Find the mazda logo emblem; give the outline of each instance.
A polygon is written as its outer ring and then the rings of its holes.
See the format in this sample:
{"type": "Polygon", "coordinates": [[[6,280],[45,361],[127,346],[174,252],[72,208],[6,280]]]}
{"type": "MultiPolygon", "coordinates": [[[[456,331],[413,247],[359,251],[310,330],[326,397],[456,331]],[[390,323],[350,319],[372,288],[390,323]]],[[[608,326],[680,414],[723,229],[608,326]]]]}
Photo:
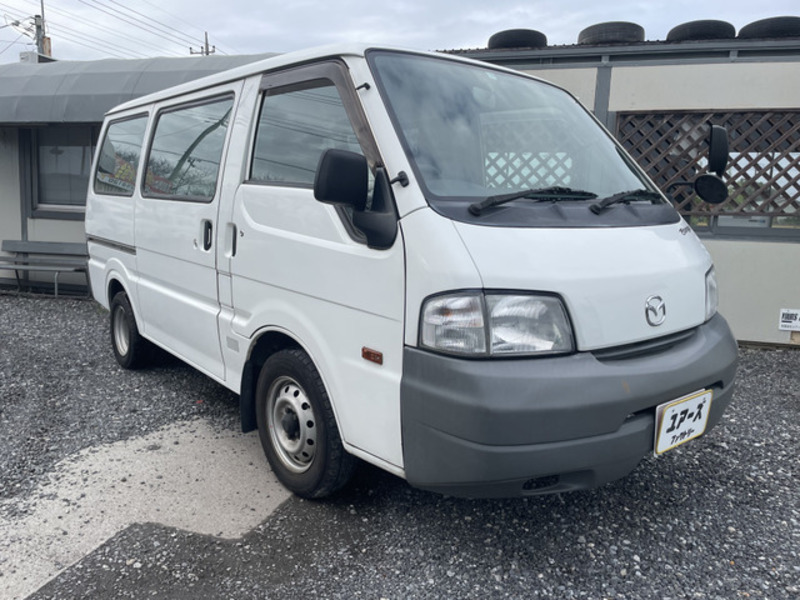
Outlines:
{"type": "Polygon", "coordinates": [[[645,314],[648,324],[654,327],[662,325],[666,318],[666,306],[664,300],[659,296],[654,295],[647,298],[645,305],[645,314]]]}

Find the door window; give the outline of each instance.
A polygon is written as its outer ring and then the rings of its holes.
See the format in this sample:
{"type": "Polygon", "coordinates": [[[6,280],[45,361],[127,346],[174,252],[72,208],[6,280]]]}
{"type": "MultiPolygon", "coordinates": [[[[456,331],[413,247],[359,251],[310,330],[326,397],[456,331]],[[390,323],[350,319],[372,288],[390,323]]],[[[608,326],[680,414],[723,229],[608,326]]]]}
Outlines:
{"type": "Polygon", "coordinates": [[[333,148],[347,150],[361,154],[362,151],[339,94],[333,82],[325,78],[276,91],[272,89],[263,96],[250,175],[250,181],[307,187],[312,187],[320,156],[328,149],[333,148]]]}

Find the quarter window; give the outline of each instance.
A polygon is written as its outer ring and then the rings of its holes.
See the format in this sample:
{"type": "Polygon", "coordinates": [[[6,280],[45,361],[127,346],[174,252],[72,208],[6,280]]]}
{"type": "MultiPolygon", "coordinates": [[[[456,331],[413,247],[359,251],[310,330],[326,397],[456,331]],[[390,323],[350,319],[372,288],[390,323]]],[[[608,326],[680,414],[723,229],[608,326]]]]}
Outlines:
{"type": "Polygon", "coordinates": [[[146,116],[110,123],[101,147],[94,183],[95,193],[111,195],[129,196],[133,194],[146,124],[147,120],[146,116]]]}
{"type": "Polygon", "coordinates": [[[363,153],[336,88],[330,80],[317,80],[304,85],[300,90],[295,85],[285,91],[269,91],[263,98],[256,136],[250,179],[254,181],[308,187],[312,186],[320,157],[325,150],[333,148],[363,153]]]}
{"type": "Polygon", "coordinates": [[[148,157],[142,195],[152,197],[166,197],[183,200],[211,201],[215,195],[222,154],[233,105],[233,97],[227,97],[210,102],[187,106],[163,112],[159,116],[148,157]]]}

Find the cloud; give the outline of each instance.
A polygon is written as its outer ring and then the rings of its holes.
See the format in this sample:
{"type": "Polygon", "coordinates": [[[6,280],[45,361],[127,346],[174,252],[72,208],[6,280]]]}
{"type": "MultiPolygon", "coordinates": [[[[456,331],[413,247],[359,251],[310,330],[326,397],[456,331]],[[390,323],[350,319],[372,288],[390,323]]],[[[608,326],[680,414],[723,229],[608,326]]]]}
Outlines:
{"type": "MultiPolygon", "coordinates": [[[[797,0],[772,0],[769,6],[742,0],[624,0],[601,4],[594,0],[524,0],[396,0],[390,3],[361,0],[232,0],[216,3],[198,3],[193,0],[174,0],[165,8],[156,0],[142,0],[130,9],[143,14],[155,26],[167,26],[167,34],[156,35],[131,19],[137,15],[124,12],[126,4],[101,0],[86,4],[76,0],[62,0],[45,8],[56,58],[84,60],[120,56],[188,55],[189,37],[198,49],[207,30],[210,43],[223,53],[283,52],[336,42],[364,41],[424,49],[484,48],[491,34],[504,29],[525,28],[543,31],[552,45],[574,44],[581,29],[596,23],[616,20],[633,21],[643,26],[648,40],[663,39],[673,26],[692,20],[713,18],[731,21],[737,28],[758,19],[785,14],[798,14],[797,0]]],[[[27,0],[5,0],[0,8],[13,19],[32,14],[38,4],[27,0]]],[[[12,42],[17,35],[11,28],[0,29],[0,50],[12,42]]],[[[14,62],[22,46],[18,45],[0,55],[1,62],[14,62]]]]}

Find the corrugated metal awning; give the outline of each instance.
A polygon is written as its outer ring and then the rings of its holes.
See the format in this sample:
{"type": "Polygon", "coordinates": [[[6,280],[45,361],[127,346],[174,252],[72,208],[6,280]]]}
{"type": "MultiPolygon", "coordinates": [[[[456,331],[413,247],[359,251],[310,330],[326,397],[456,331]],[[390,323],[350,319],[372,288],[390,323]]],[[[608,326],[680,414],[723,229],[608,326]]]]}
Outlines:
{"type": "Polygon", "coordinates": [[[20,63],[0,65],[0,124],[75,123],[102,122],[104,113],[120,103],[185,82],[267,58],[275,54],[229,56],[214,55],[178,58],[156,58],[129,60],[71,61],[59,61],[48,63],[20,63]]]}

